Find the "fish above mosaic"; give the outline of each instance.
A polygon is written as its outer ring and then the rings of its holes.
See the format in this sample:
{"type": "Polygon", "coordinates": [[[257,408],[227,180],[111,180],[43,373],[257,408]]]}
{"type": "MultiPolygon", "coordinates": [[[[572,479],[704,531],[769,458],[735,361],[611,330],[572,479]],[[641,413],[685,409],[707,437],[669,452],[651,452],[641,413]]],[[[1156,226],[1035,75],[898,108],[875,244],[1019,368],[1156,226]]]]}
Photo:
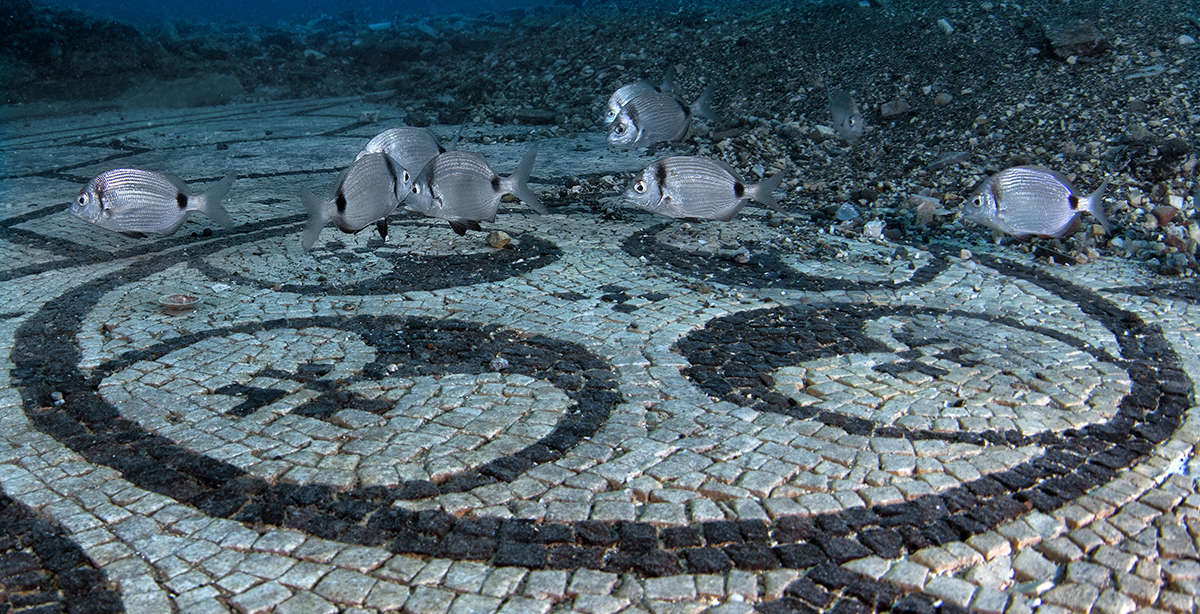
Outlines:
{"type": "Polygon", "coordinates": [[[991,228],[996,231],[1019,237],[1035,236],[1061,238],[1075,230],[1083,211],[1092,214],[1107,233],[1111,230],[1102,202],[1107,181],[1089,195],[1081,196],[1066,178],[1056,172],[1039,167],[1017,166],[999,172],[985,180],[964,204],[962,216],[965,220],[991,228]]]}
{"type": "Polygon", "coordinates": [[[229,174],[201,194],[193,194],[185,182],[171,175],[137,169],[119,168],[103,172],[87,183],[69,209],[73,215],[89,223],[135,238],[142,237],[148,233],[168,235],[174,232],[185,220],[191,211],[201,211],[225,227],[233,225],[221,204],[235,177],[229,174]]]}
{"type": "Polygon", "coordinates": [[[774,175],[757,184],[747,185],[731,167],[721,160],[692,156],[674,156],[658,160],[636,177],[623,194],[625,199],[643,209],[675,218],[698,219],[731,220],[750,199],[771,206],[777,202],[773,192],[778,188],[783,178],[782,173],[774,175]]]}

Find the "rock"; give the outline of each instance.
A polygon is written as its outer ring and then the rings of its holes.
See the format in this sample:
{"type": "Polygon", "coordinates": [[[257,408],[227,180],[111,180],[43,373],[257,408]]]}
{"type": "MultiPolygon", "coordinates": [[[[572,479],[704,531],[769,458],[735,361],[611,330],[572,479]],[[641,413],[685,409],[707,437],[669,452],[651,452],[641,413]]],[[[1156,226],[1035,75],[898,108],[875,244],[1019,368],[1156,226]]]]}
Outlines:
{"type": "Polygon", "coordinates": [[[314,49],[309,48],[304,50],[303,54],[305,59],[308,60],[318,61],[323,60],[327,58],[326,54],[314,49]]]}
{"type": "Polygon", "coordinates": [[[1063,60],[1073,57],[1094,57],[1100,55],[1108,48],[1109,44],[1094,23],[1085,21],[1066,25],[1049,26],[1046,31],[1046,38],[1050,52],[1056,57],[1063,60]]]}
{"type": "Polygon", "coordinates": [[[519,123],[537,125],[554,125],[557,121],[557,116],[554,111],[535,109],[520,109],[515,112],[515,118],[519,123]]]}
{"type": "Polygon", "coordinates": [[[503,357],[497,356],[491,360],[489,366],[494,371],[501,371],[509,367],[510,365],[509,361],[503,357]]]}
{"type": "Polygon", "coordinates": [[[487,243],[492,247],[498,249],[504,248],[510,244],[512,237],[503,231],[490,231],[486,238],[487,243]]]}
{"type": "Polygon", "coordinates": [[[898,99],[881,105],[880,110],[880,117],[887,119],[903,115],[911,111],[910,105],[904,99],[898,99]]]}
{"type": "Polygon", "coordinates": [[[1178,45],[1185,46],[1191,46],[1196,44],[1196,39],[1189,35],[1185,34],[1178,37],[1176,41],[1178,45]]]}
{"type": "Polygon", "coordinates": [[[938,27],[946,34],[952,34],[955,30],[954,26],[950,22],[944,18],[940,18],[937,22],[938,27]]]}
{"type": "Polygon", "coordinates": [[[953,96],[946,92],[939,92],[935,97],[933,101],[935,106],[945,106],[949,104],[953,101],[953,96]]]}
{"type": "Polygon", "coordinates": [[[1161,205],[1154,208],[1152,212],[1154,217],[1157,220],[1158,226],[1165,226],[1171,222],[1179,211],[1175,207],[1168,205],[1161,205]]]}
{"type": "Polygon", "coordinates": [[[884,222],[881,220],[873,220],[865,224],[862,233],[865,239],[883,239],[884,222]]]}
{"type": "Polygon", "coordinates": [[[859,212],[854,206],[849,203],[844,203],[835,211],[835,217],[840,221],[849,221],[859,217],[859,212]]]}

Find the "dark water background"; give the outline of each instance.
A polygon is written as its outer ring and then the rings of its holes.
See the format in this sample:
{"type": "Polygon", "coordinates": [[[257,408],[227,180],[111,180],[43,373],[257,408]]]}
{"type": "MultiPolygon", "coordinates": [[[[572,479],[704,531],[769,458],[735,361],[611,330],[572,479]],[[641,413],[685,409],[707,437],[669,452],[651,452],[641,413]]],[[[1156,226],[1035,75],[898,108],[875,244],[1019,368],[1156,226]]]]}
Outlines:
{"type": "Polygon", "coordinates": [[[352,17],[354,21],[384,21],[456,12],[470,14],[502,11],[515,8],[527,8],[547,3],[534,0],[408,0],[400,2],[393,0],[355,0],[350,2],[335,0],[209,0],[201,1],[179,0],[64,0],[35,2],[42,6],[74,9],[135,24],[142,24],[174,20],[195,20],[251,23],[302,22],[324,15],[339,17],[352,17]]]}

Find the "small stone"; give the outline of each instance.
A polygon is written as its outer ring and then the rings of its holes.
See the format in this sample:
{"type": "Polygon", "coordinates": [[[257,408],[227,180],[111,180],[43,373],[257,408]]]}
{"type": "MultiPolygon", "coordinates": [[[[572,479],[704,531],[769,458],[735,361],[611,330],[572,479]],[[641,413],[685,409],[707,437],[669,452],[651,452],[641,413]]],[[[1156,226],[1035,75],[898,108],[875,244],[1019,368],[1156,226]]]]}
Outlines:
{"type": "Polygon", "coordinates": [[[937,22],[938,27],[946,34],[952,34],[955,30],[954,26],[950,22],[944,18],[940,18],[937,22]]]}
{"type": "Polygon", "coordinates": [[[835,217],[840,221],[849,221],[859,217],[859,212],[854,206],[849,203],[844,203],[836,210],[835,217]]]}
{"type": "Polygon", "coordinates": [[[512,239],[510,235],[503,231],[494,230],[488,233],[486,240],[491,247],[498,249],[502,249],[509,245],[512,239]]]}
{"type": "Polygon", "coordinates": [[[508,360],[501,356],[497,356],[490,361],[490,368],[494,371],[501,371],[508,368],[510,364],[508,360]]]}
{"type": "Polygon", "coordinates": [[[972,259],[973,255],[971,251],[963,247],[960,251],[959,256],[961,260],[967,261],[972,259]]]}
{"type": "Polygon", "coordinates": [[[910,105],[902,98],[882,104],[880,108],[880,116],[885,119],[897,117],[905,114],[911,111],[910,105]]]}
{"type": "Polygon", "coordinates": [[[374,123],[378,121],[379,117],[379,111],[364,111],[359,114],[358,122],[365,123],[374,123]]]}
{"type": "Polygon", "coordinates": [[[953,96],[946,92],[939,92],[934,98],[933,102],[935,106],[945,106],[949,104],[953,101],[953,96]]]}
{"type": "Polygon", "coordinates": [[[1189,35],[1185,34],[1180,36],[1176,40],[1177,43],[1182,46],[1190,46],[1196,44],[1196,39],[1189,35]]]}
{"type": "Polygon", "coordinates": [[[1178,212],[1178,208],[1168,205],[1161,205],[1154,208],[1152,212],[1159,226],[1166,226],[1175,217],[1178,212]]]}

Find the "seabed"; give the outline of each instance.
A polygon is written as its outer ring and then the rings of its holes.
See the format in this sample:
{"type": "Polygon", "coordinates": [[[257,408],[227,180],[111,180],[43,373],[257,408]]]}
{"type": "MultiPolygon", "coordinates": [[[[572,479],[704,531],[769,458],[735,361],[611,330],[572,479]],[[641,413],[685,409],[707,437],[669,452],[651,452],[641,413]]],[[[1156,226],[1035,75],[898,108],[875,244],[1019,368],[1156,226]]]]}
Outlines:
{"type": "MultiPolygon", "coordinates": [[[[753,205],[728,225],[676,222],[570,195],[571,177],[612,175],[613,195],[653,157],[608,151],[601,134],[546,138],[519,127],[468,126],[462,141],[507,175],[532,143],[540,149],[532,183],[553,208],[545,217],[510,202],[484,230],[504,230],[514,241],[501,251],[428,218],[394,215],[388,238],[325,229],[311,254],[301,250],[301,184],[324,192],[367,139],[399,120],[358,99],[288,101],[175,111],[117,111],[5,121],[5,166],[0,184],[0,422],[0,600],[14,611],[241,612],[735,612],[766,611],[1193,612],[1200,592],[1200,498],[1188,465],[1200,432],[1193,382],[1200,377],[1200,307],[1195,283],[1155,277],[1130,262],[1106,259],[1070,266],[1048,264],[1005,246],[901,244],[796,230],[753,205]],[[196,214],[170,238],[128,239],[71,218],[66,204],[91,176],[118,165],[173,171],[199,189],[231,170],[240,174],[226,203],[236,225],[227,230],[196,214]],[[191,309],[165,309],[158,300],[174,293],[198,297],[191,309]]],[[[433,127],[447,141],[458,126],[433,127]]]]}

